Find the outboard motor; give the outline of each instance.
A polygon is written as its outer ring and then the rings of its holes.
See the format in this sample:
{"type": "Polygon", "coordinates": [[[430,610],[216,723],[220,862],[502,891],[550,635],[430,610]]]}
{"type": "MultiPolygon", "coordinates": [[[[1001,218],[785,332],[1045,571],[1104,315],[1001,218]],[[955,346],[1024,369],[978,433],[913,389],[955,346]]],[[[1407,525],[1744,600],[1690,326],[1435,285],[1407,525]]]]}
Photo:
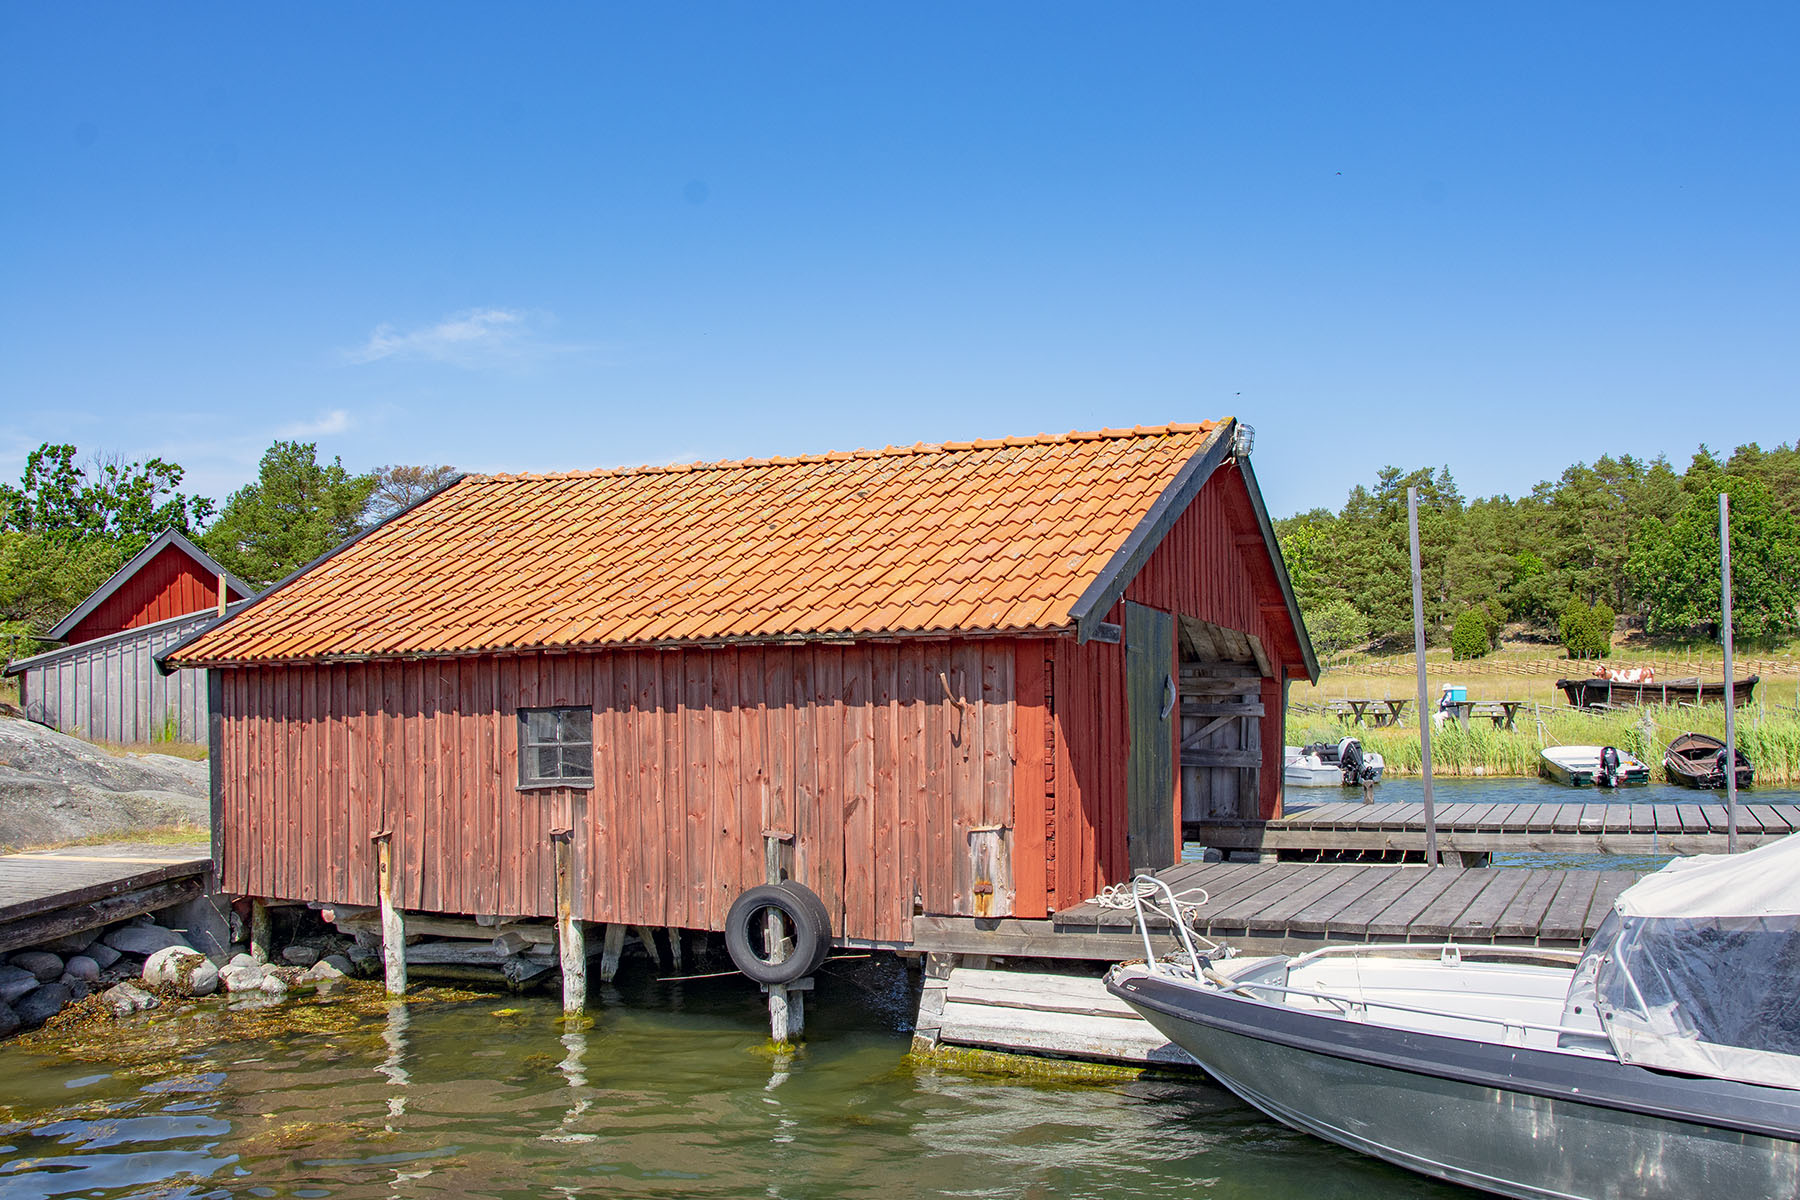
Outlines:
{"type": "Polygon", "coordinates": [[[1618,788],[1621,775],[1621,758],[1618,750],[1609,745],[1603,747],[1600,754],[1599,767],[1595,777],[1595,783],[1599,786],[1609,788],[1618,788]]]}
{"type": "Polygon", "coordinates": [[[1342,771],[1344,783],[1348,785],[1359,785],[1371,781],[1376,777],[1373,768],[1367,765],[1359,740],[1353,737],[1346,737],[1338,744],[1338,763],[1342,771]]]}

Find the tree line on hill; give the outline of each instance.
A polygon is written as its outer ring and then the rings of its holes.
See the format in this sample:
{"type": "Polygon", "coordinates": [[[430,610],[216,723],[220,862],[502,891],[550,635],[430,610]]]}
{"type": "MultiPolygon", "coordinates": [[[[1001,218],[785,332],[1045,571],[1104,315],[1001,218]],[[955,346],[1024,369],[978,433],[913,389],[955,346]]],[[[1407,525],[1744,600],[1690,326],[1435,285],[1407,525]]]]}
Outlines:
{"type": "Polygon", "coordinates": [[[1524,495],[1466,499],[1447,470],[1382,468],[1372,486],[1357,485],[1337,513],[1322,507],[1274,522],[1314,646],[1323,656],[1365,646],[1377,650],[1411,648],[1413,634],[1407,506],[1408,487],[1419,488],[1422,587],[1428,642],[1451,645],[1456,657],[1478,657],[1496,646],[1502,624],[1516,621],[1560,642],[1574,658],[1606,655],[1618,617],[1667,642],[1718,638],[1722,626],[1718,495],[1730,494],[1734,634],[1747,644],[1776,644],[1800,628],[1800,442],[1765,450],[1751,442],[1722,459],[1703,445],[1679,474],[1663,456],[1647,462],[1627,455],[1576,464],[1524,495]]]}
{"type": "Polygon", "coordinates": [[[456,473],[448,466],[387,465],[357,475],[336,459],[320,462],[315,442],[276,441],[262,457],[256,480],[232,493],[220,507],[207,497],[181,491],[185,469],[158,457],[138,462],[117,454],[95,453],[83,459],[75,445],[46,443],[30,453],[18,486],[0,484],[0,662],[45,649],[42,635],[155,537],[169,528],[188,536],[234,575],[262,589],[427,494],[456,473]]]}

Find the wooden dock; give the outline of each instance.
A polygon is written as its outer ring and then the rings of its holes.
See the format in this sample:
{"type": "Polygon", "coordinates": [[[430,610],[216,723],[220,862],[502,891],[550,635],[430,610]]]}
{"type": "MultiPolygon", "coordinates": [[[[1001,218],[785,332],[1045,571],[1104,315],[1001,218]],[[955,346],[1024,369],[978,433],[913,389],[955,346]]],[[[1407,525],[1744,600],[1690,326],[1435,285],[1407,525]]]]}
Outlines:
{"type": "Polygon", "coordinates": [[[178,905],[199,896],[206,890],[212,868],[209,846],[116,843],[0,856],[0,953],[178,905]]]}
{"type": "MultiPolygon", "coordinates": [[[[1450,803],[1437,808],[1436,819],[1439,849],[1463,853],[1528,852],[1683,855],[1727,852],[1727,809],[1722,802],[1645,803],[1450,803]]],[[[1426,843],[1422,804],[1338,802],[1292,807],[1286,816],[1267,822],[1215,822],[1189,829],[1190,840],[1221,849],[1254,850],[1289,854],[1422,852],[1426,843]]],[[[1738,814],[1739,847],[1746,850],[1800,830],[1800,804],[1740,802],[1738,814]]]]}
{"type": "MultiPolygon", "coordinates": [[[[1597,927],[1620,892],[1639,876],[1631,871],[1536,870],[1348,864],[1268,863],[1189,863],[1155,873],[1177,892],[1198,888],[1206,893],[1193,927],[1210,940],[1230,943],[1243,953],[1301,953],[1329,944],[1389,941],[1488,943],[1578,948],[1597,927]]],[[[1116,961],[1144,956],[1131,909],[1104,908],[1090,902],[1064,909],[1045,921],[922,916],[914,920],[914,949],[946,954],[1116,961]]],[[[1173,929],[1163,921],[1154,943],[1159,954],[1175,947],[1173,929]]]]}

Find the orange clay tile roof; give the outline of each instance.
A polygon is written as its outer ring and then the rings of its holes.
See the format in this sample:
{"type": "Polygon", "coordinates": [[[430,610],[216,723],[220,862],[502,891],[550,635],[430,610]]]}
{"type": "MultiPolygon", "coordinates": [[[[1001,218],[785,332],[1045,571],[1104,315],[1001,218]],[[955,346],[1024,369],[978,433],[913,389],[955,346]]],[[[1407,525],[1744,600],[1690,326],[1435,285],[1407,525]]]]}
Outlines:
{"type": "Polygon", "coordinates": [[[171,665],[718,641],[1061,629],[1071,625],[1070,609],[1185,464],[1219,434],[1223,421],[771,459],[560,474],[469,476],[366,535],[168,656],[171,665]]]}

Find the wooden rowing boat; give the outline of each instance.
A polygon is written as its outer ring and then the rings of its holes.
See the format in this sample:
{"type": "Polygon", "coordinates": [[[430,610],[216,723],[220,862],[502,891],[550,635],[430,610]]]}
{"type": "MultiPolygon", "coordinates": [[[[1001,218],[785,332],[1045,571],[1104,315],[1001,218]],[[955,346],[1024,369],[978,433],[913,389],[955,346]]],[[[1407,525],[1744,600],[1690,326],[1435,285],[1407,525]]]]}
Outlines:
{"type": "MultiPolygon", "coordinates": [[[[1706,734],[1687,732],[1671,741],[1665,756],[1664,767],[1669,782],[1694,789],[1719,789],[1725,786],[1724,764],[1726,747],[1723,741],[1706,734]]],[[[1741,750],[1736,754],[1738,787],[1749,788],[1753,781],[1753,765],[1741,750]]]]}
{"type": "MultiPolygon", "coordinates": [[[[1722,704],[1726,692],[1723,680],[1692,677],[1648,682],[1621,682],[1595,677],[1556,680],[1556,686],[1564,691],[1571,706],[1598,709],[1655,704],[1722,704]]],[[[1742,707],[1750,702],[1760,677],[1754,675],[1733,682],[1732,693],[1734,706],[1742,707]]]]}

